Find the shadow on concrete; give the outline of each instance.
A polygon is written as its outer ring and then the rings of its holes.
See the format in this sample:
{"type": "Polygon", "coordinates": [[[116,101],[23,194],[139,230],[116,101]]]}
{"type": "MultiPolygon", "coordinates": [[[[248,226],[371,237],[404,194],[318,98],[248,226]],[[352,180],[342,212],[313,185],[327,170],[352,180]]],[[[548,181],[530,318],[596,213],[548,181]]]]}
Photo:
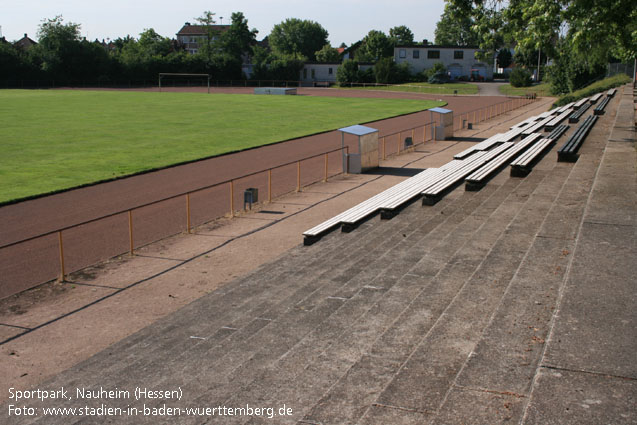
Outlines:
{"type": "Polygon", "coordinates": [[[372,170],[366,172],[363,174],[374,175],[380,175],[384,176],[386,175],[406,177],[412,177],[426,169],[414,168],[409,168],[387,167],[379,167],[372,170]]]}
{"type": "Polygon", "coordinates": [[[453,137],[445,139],[449,141],[466,142],[475,142],[477,143],[486,140],[485,138],[469,137],[453,137]]]}

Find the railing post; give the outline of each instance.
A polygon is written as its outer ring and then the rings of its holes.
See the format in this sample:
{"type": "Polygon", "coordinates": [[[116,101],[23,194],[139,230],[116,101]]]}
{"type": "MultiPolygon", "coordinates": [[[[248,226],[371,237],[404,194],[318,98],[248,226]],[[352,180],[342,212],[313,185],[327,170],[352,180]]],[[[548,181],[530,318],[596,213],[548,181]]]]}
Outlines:
{"type": "Polygon", "coordinates": [[[382,139],[383,158],[384,161],[386,158],[386,140],[384,136],[382,139]]]}
{"type": "Polygon", "coordinates": [[[399,132],[398,139],[397,154],[400,154],[400,146],[402,138],[402,132],[399,132]]]}
{"type": "Polygon", "coordinates": [[[328,178],[328,155],[329,154],[325,153],[324,171],[324,182],[327,182],[328,178]]]}
{"type": "Polygon", "coordinates": [[[272,169],[269,169],[268,172],[268,202],[271,202],[272,198],[272,169]]]}
{"type": "Polygon", "coordinates": [[[60,262],[60,274],[59,281],[64,283],[65,279],[65,270],[64,253],[62,231],[58,231],[59,248],[60,262]]]}
{"type": "Polygon", "coordinates": [[[300,192],[301,188],[301,166],[300,161],[297,161],[297,192],[300,192]]]}
{"type": "Polygon", "coordinates": [[[232,179],[230,182],[230,216],[231,218],[234,217],[234,182],[232,179]]]}
{"type": "Polygon", "coordinates": [[[412,131],[412,148],[415,144],[415,128],[413,128],[412,131]]]}
{"type": "Polygon", "coordinates": [[[129,252],[132,257],[134,254],[134,246],[133,229],[132,210],[128,210],[129,233],[129,252]]]}
{"type": "Polygon", "coordinates": [[[190,195],[188,192],[186,195],[186,200],[187,220],[187,233],[191,234],[191,223],[190,204],[190,195]]]}

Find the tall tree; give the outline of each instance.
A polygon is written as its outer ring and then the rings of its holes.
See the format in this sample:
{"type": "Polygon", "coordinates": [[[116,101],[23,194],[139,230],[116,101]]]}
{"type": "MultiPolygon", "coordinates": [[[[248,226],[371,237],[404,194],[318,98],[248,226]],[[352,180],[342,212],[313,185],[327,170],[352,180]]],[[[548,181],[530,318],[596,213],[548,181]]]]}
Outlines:
{"type": "Polygon", "coordinates": [[[477,46],[479,43],[479,38],[477,32],[473,29],[474,22],[472,18],[471,10],[448,0],[446,0],[445,8],[441,17],[436,26],[435,33],[435,43],[441,45],[464,46],[477,46]]]}
{"type": "Polygon", "coordinates": [[[414,35],[412,31],[407,27],[402,25],[394,27],[389,30],[389,36],[390,40],[394,46],[399,45],[414,45],[414,35]]]}
{"type": "Polygon", "coordinates": [[[385,57],[389,57],[393,55],[393,46],[391,40],[383,32],[375,30],[371,30],[362,41],[362,43],[356,54],[359,61],[364,62],[376,62],[385,57]]]}
{"type": "Polygon", "coordinates": [[[323,47],[327,42],[328,32],[318,23],[313,21],[290,18],[274,26],[269,38],[269,42],[272,49],[275,53],[282,55],[292,55],[299,58],[305,58],[312,61],[316,59],[315,53],[323,47]]]}
{"type": "Polygon", "coordinates": [[[201,17],[194,18],[201,26],[205,27],[206,31],[203,42],[198,42],[198,54],[204,57],[208,65],[212,65],[212,58],[218,48],[219,35],[220,31],[215,26],[216,22],[214,16],[217,14],[210,11],[204,11],[201,17]]]}
{"type": "Polygon", "coordinates": [[[318,62],[325,63],[331,63],[338,62],[340,58],[340,54],[338,50],[332,47],[327,43],[323,48],[315,53],[316,59],[318,62]]]}
{"type": "Polygon", "coordinates": [[[249,29],[248,22],[242,12],[234,12],[232,15],[230,28],[221,35],[221,45],[224,52],[235,58],[240,59],[243,54],[250,52],[252,47],[256,42],[256,36],[259,32],[255,29],[249,29]]]}

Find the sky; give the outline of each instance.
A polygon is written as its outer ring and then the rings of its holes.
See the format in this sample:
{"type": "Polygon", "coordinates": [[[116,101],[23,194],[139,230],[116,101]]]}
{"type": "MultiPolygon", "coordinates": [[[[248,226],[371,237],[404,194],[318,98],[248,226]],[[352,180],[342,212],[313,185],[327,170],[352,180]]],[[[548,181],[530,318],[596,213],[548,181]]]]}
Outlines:
{"type": "Polygon", "coordinates": [[[128,35],[137,38],[142,31],[151,28],[163,36],[173,38],[185,22],[195,23],[195,19],[208,10],[216,13],[217,23],[229,24],[231,13],[239,11],[244,13],[250,27],[258,30],[257,40],[261,40],[271,32],[273,26],[289,18],[307,19],[320,23],[329,33],[329,40],[333,47],[337,47],[343,42],[349,45],[361,39],[372,29],[383,31],[387,34],[392,27],[404,25],[411,29],[416,41],[428,40],[433,42],[435,26],[444,8],[444,0],[316,0],[312,1],[294,0],[238,0],[222,2],[191,0],[185,2],[161,0],[32,0],[27,3],[13,0],[0,0],[0,32],[8,41],[16,41],[26,34],[37,42],[37,30],[43,20],[62,15],[66,23],[71,22],[81,24],[81,34],[89,40],[116,39],[128,35]]]}

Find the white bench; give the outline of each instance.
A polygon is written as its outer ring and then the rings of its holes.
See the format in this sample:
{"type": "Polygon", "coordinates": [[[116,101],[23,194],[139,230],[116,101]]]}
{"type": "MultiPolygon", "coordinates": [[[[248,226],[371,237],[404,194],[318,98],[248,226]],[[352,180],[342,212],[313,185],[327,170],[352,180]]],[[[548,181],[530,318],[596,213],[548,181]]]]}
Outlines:
{"type": "Polygon", "coordinates": [[[501,139],[504,134],[503,133],[499,133],[483,141],[474,145],[455,155],[454,156],[455,159],[462,159],[466,157],[476,151],[482,151],[487,150],[495,144],[502,143],[501,139]]]}
{"type": "Polygon", "coordinates": [[[574,104],[574,102],[572,102],[558,109],[557,114],[561,113],[566,110],[571,108],[574,104]]]}
{"type": "Polygon", "coordinates": [[[574,111],[571,109],[566,109],[556,117],[548,123],[545,126],[545,130],[550,131],[554,129],[557,126],[570,115],[574,111]]]}
{"type": "Polygon", "coordinates": [[[593,104],[597,103],[597,102],[603,95],[603,93],[598,93],[596,94],[590,98],[590,103],[593,104]]]}
{"type": "Polygon", "coordinates": [[[527,136],[534,133],[543,131],[545,126],[552,121],[555,117],[553,116],[548,116],[543,119],[535,124],[527,128],[522,132],[523,136],[527,136]]]}
{"type": "Polygon", "coordinates": [[[546,152],[555,144],[555,139],[546,138],[540,140],[537,142],[511,163],[511,168],[510,175],[513,177],[526,177],[531,171],[533,166],[542,156],[546,152]]]}
{"type": "Polygon", "coordinates": [[[583,106],[584,104],[588,102],[589,98],[585,97],[576,102],[573,106],[572,109],[576,110],[583,106]]]}
{"type": "Polygon", "coordinates": [[[516,157],[542,136],[538,133],[533,133],[514,145],[514,146],[504,152],[492,161],[478,169],[467,177],[466,178],[465,190],[470,191],[476,191],[482,189],[490,177],[507,164],[512,159],[516,157]]]}

